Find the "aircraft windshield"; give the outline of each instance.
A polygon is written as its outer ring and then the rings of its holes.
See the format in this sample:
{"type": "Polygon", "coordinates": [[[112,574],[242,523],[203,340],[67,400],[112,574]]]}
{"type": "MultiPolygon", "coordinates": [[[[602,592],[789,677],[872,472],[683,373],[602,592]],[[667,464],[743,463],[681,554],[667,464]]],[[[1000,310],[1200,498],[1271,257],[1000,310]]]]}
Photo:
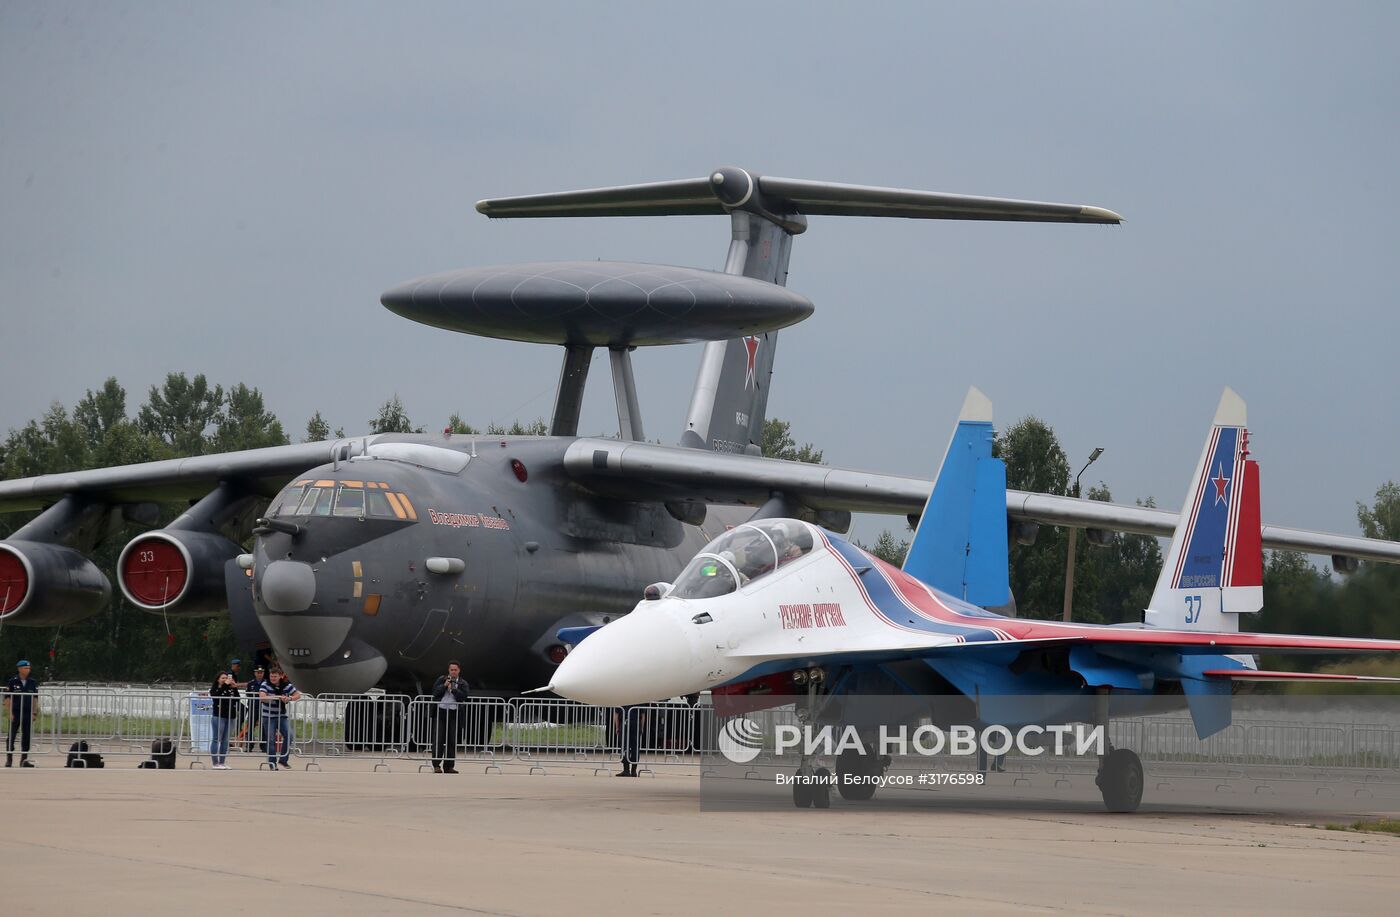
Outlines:
{"type": "Polygon", "coordinates": [[[714,555],[700,554],[690,563],[677,580],[669,594],[680,598],[691,599],[704,599],[718,597],[734,592],[737,588],[734,572],[728,563],[714,555]]]}
{"type": "Polygon", "coordinates": [[[389,490],[387,484],[380,482],[354,481],[309,480],[297,482],[285,489],[275,502],[268,515],[278,517],[301,516],[329,516],[359,518],[379,518],[417,521],[416,510],[406,494],[389,490]]]}
{"type": "Polygon", "coordinates": [[[811,530],[801,523],[789,520],[762,520],[734,528],[712,541],[686,568],[678,578],[670,594],[680,598],[697,599],[714,597],[732,592],[794,560],[811,552],[815,544],[811,530]]]}

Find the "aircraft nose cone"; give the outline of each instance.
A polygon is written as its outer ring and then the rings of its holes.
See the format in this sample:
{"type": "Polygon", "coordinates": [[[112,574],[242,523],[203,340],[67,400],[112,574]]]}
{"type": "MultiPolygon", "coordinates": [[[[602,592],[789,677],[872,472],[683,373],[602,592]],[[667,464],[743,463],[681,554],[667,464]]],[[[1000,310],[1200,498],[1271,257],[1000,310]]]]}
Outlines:
{"type": "Polygon", "coordinates": [[[567,656],[556,671],[550,686],[559,695],[590,704],[610,706],[643,703],[662,700],[693,690],[695,658],[686,634],[679,623],[655,609],[641,609],[610,623],[588,637],[567,656]]]}
{"type": "Polygon", "coordinates": [[[305,611],[311,607],[316,593],[316,576],[310,565],[295,561],[279,560],[269,564],[259,572],[259,592],[264,603],[270,611],[281,613],[292,613],[305,611]]]}

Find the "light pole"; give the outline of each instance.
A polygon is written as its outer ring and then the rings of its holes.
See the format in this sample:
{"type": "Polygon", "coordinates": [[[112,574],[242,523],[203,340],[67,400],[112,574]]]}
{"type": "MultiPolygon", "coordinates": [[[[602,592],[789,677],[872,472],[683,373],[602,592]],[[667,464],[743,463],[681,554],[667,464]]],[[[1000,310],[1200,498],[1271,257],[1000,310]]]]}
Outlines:
{"type": "MultiPolygon", "coordinates": [[[[1065,586],[1062,619],[1067,622],[1072,619],[1072,603],[1078,528],[1071,527],[1069,537],[1065,586]]],[[[1104,453],[1103,447],[1095,447],[1085,464],[1075,476],[1072,495],[1076,498],[1080,498],[1080,478],[1084,472],[1091,465],[1104,453]]]]}

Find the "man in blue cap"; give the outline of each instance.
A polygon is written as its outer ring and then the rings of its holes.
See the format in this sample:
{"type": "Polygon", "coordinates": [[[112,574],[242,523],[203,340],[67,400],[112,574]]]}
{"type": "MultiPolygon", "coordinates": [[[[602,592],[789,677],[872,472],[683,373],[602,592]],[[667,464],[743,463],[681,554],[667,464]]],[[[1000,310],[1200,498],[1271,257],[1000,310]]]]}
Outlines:
{"type": "Polygon", "coordinates": [[[10,719],[6,749],[5,767],[13,767],[13,753],[17,734],[21,735],[21,758],[20,767],[34,767],[28,756],[31,743],[32,724],[38,714],[38,682],[31,677],[32,668],[28,659],[20,659],[17,664],[17,674],[9,679],[5,688],[6,693],[4,707],[10,719]]]}

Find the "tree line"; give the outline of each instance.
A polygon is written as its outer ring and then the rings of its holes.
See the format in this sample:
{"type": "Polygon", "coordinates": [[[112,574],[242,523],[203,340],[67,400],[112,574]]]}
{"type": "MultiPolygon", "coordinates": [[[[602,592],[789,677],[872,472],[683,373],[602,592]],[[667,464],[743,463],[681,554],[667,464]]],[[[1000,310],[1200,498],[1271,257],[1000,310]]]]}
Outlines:
{"type": "MultiPolygon", "coordinates": [[[[60,403],[0,440],[0,480],[286,444],[290,438],[255,386],[211,384],[203,374],[171,373],[131,412],[126,390],[112,377],[69,409],[60,403]]],[[[0,626],[0,662],[29,657],[46,679],[120,681],[203,680],[249,647],[237,647],[227,617],[166,619],[132,607],[116,589],[109,607],[88,620],[58,628],[0,626]]],[[[1250,630],[1400,638],[1400,569],[1390,565],[1363,563],[1359,572],[1340,579],[1296,552],[1273,551],[1265,564],[1265,611],[1245,621],[1250,630]]],[[[1114,534],[1105,547],[1079,545],[1072,614],[1078,622],[1105,623],[1140,620],[1163,562],[1158,540],[1147,536],[1114,534]]],[[[1070,465],[1050,425],[1030,416],[997,435],[993,451],[1007,463],[1008,487],[1061,495],[1070,491],[1070,465]]],[[[1018,614],[1029,617],[1058,618],[1063,599],[1068,530],[1042,525],[1034,545],[1012,547],[1010,577],[1018,614]]],[[[1379,488],[1371,505],[1358,505],[1358,521],[1364,535],[1400,541],[1400,486],[1390,481],[1379,488]]],[[[767,420],[762,445],[765,456],[822,464],[823,452],[810,443],[797,444],[788,421],[767,420]]],[[[413,423],[401,398],[394,393],[364,425],[371,433],[424,432],[425,427],[413,423]]],[[[454,412],[444,427],[456,434],[537,435],[549,432],[545,420],[475,429],[454,412]]],[[[115,564],[121,549],[140,529],[129,525],[94,551],[91,557],[115,584],[115,564]]],[[[867,549],[898,566],[908,548],[907,530],[885,530],[867,549]]],[[[345,435],[316,412],[305,424],[302,441],[318,441],[345,435]]],[[[6,537],[34,516],[33,512],[0,515],[0,538],[6,537]]],[[[1111,500],[1110,488],[1101,482],[1087,490],[1088,499],[1111,500]]],[[[168,524],[186,506],[163,506],[160,524],[168,524]]]]}

